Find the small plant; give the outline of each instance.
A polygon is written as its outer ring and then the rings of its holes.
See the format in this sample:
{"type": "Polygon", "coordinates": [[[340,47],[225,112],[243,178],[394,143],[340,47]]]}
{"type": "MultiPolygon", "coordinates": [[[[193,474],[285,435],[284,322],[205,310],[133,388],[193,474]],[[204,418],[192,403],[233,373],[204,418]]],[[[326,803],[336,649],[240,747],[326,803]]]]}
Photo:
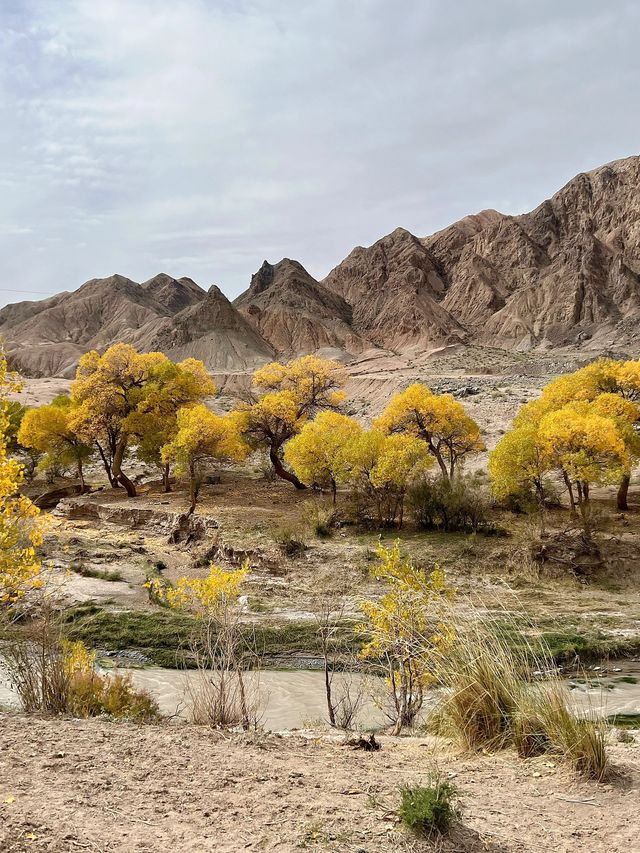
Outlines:
{"type": "Polygon", "coordinates": [[[321,539],[330,538],[333,534],[335,528],[336,518],[336,512],[334,507],[317,501],[310,500],[305,502],[302,509],[302,517],[307,527],[311,530],[312,534],[321,539]]]}
{"type": "Polygon", "coordinates": [[[282,526],[275,531],[273,537],[280,550],[284,555],[292,557],[301,555],[306,549],[307,545],[302,534],[298,529],[287,526],[282,526]]]}
{"type": "Polygon", "coordinates": [[[435,775],[429,781],[429,785],[425,787],[421,786],[402,787],[400,791],[401,797],[401,802],[398,814],[404,826],[412,832],[421,835],[428,835],[435,832],[441,834],[447,833],[459,813],[455,802],[458,796],[458,792],[455,786],[435,775]]]}

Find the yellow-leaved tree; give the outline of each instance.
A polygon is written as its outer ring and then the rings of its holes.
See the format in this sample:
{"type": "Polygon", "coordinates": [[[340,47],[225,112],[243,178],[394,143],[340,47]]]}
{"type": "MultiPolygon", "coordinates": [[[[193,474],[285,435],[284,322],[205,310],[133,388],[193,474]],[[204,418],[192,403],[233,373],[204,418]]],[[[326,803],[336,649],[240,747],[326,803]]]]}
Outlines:
{"type": "Polygon", "coordinates": [[[9,372],[4,356],[0,354],[0,610],[5,611],[25,596],[28,592],[41,585],[41,564],[35,551],[42,542],[42,529],[38,519],[39,511],[27,497],[18,494],[23,475],[22,467],[15,459],[9,458],[7,451],[7,436],[11,431],[8,394],[19,389],[20,385],[18,378],[9,372]]]}
{"type": "Polygon", "coordinates": [[[605,485],[619,482],[622,475],[629,467],[629,454],[615,420],[598,412],[597,402],[591,403],[571,403],[556,411],[551,412],[541,419],[539,430],[539,441],[543,453],[550,461],[550,465],[560,471],[569,493],[572,508],[577,505],[586,535],[591,533],[590,514],[590,489],[592,485],[605,485]]]}
{"type": "Polygon", "coordinates": [[[628,453],[628,468],[622,472],[617,495],[618,510],[628,510],[628,493],[632,469],[640,457],[640,361],[633,360],[625,361],[604,358],[597,360],[573,373],[561,376],[546,385],[540,398],[524,406],[514,421],[516,427],[525,422],[538,424],[544,415],[561,409],[569,403],[584,402],[596,402],[600,397],[604,398],[602,404],[617,421],[628,453]],[[625,402],[622,407],[615,409],[614,396],[625,402]]]}
{"type": "Polygon", "coordinates": [[[234,413],[221,416],[211,412],[203,403],[178,410],[176,420],[176,431],[174,437],[161,449],[161,458],[166,464],[175,463],[177,474],[188,474],[190,486],[190,514],[195,511],[203,474],[212,463],[231,462],[239,462],[245,459],[250,452],[250,447],[242,438],[239,428],[239,417],[234,413]]]}
{"type": "Polygon", "coordinates": [[[156,599],[174,608],[186,610],[196,615],[196,627],[191,643],[191,649],[199,674],[199,683],[189,686],[193,721],[219,727],[233,727],[241,724],[246,730],[257,722],[259,695],[255,683],[247,683],[245,673],[254,659],[248,640],[244,633],[238,599],[248,574],[249,568],[247,563],[238,570],[227,571],[211,563],[206,578],[181,577],[173,587],[162,579],[154,579],[147,584],[156,599]]]}
{"type": "Polygon", "coordinates": [[[284,445],[302,429],[306,422],[320,411],[337,409],[345,401],[345,394],[340,390],[346,378],[344,369],[338,362],[309,355],[291,361],[286,364],[275,362],[265,365],[254,373],[250,398],[237,409],[242,416],[243,430],[252,447],[266,450],[277,476],[292,483],[297,489],[305,489],[305,484],[283,465],[284,445]]]}
{"type": "Polygon", "coordinates": [[[355,434],[342,447],[335,461],[335,474],[337,481],[347,483],[356,494],[362,493],[374,504],[378,526],[385,526],[397,523],[400,528],[403,522],[405,496],[410,485],[421,478],[433,463],[433,458],[423,441],[411,435],[398,434],[386,435],[379,430],[373,429],[355,434]]]}
{"type": "Polygon", "coordinates": [[[411,726],[422,707],[425,688],[437,681],[438,662],[454,639],[454,632],[445,615],[448,611],[447,605],[455,595],[455,590],[447,585],[444,573],[437,566],[431,571],[415,566],[411,557],[402,555],[399,540],[389,549],[380,544],[376,550],[380,562],[371,568],[372,577],[386,584],[386,590],[378,600],[362,602],[361,607],[368,621],[358,629],[370,634],[370,638],[361,651],[362,658],[381,663],[391,698],[391,710],[392,734],[398,734],[405,726],[411,726]]]}
{"type": "Polygon", "coordinates": [[[453,479],[457,468],[468,455],[484,449],[479,427],[473,419],[466,414],[463,405],[449,394],[436,395],[423,383],[414,383],[405,390],[396,394],[381,414],[374,422],[374,427],[386,433],[402,433],[413,436],[423,441],[438,464],[444,478],[453,479]]]}
{"type": "MultiPolygon", "coordinates": [[[[80,360],[71,391],[76,408],[70,422],[72,429],[85,441],[96,442],[111,481],[123,485],[130,497],[137,495],[135,487],[122,468],[128,448],[139,443],[145,453],[159,463],[161,448],[175,431],[177,411],[183,406],[198,402],[216,391],[201,362],[190,359],[177,365],[160,352],[140,354],[128,344],[119,343],[112,346],[102,355],[94,351],[85,354],[80,360]]],[[[168,484],[168,472],[165,477],[165,489],[168,484]]]]}
{"type": "Polygon", "coordinates": [[[323,488],[331,488],[334,506],[336,502],[337,483],[343,470],[342,452],[345,446],[349,441],[358,437],[363,432],[361,427],[352,417],[333,411],[322,411],[313,420],[306,422],[301,431],[286,444],[284,452],[284,460],[298,478],[306,485],[313,485],[323,488]]]}
{"type": "Polygon", "coordinates": [[[551,469],[551,462],[546,451],[539,439],[537,423],[524,422],[519,426],[515,427],[504,435],[489,456],[488,468],[492,479],[493,491],[497,498],[503,499],[525,493],[531,488],[534,492],[540,514],[541,531],[544,531],[544,510],[546,497],[545,480],[551,469]]]}
{"type": "Polygon", "coordinates": [[[62,395],[55,398],[51,404],[27,410],[23,417],[17,435],[17,442],[23,446],[45,454],[44,465],[59,462],[66,466],[75,465],[82,490],[85,489],[83,466],[92,456],[93,448],[79,437],[71,427],[74,410],[72,402],[69,397],[62,395]]]}

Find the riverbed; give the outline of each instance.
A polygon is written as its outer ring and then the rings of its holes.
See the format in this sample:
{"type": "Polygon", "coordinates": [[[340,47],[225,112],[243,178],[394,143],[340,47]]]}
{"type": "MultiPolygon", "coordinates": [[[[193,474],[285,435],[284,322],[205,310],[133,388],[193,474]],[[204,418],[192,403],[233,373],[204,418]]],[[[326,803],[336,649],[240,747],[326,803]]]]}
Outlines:
{"type": "MultiPolygon", "coordinates": [[[[327,716],[324,676],[323,672],[299,670],[284,671],[266,670],[259,673],[247,673],[249,693],[260,696],[260,723],[264,728],[275,731],[297,729],[326,722],[327,716]]],[[[610,662],[607,668],[583,673],[563,680],[577,713],[589,712],[604,716],[640,713],[640,661],[610,662]]],[[[156,698],[162,713],[184,719],[189,719],[189,686],[197,686],[199,676],[197,672],[154,667],[115,670],[130,673],[136,686],[146,689],[156,698]]],[[[335,673],[333,685],[336,696],[348,682],[353,696],[359,692],[362,696],[358,722],[362,728],[381,727],[388,721],[384,713],[384,685],[381,679],[352,674],[335,673]]],[[[0,705],[17,707],[17,698],[5,679],[0,674],[0,705]]],[[[424,703],[427,710],[436,703],[436,694],[432,692],[424,703]]]]}

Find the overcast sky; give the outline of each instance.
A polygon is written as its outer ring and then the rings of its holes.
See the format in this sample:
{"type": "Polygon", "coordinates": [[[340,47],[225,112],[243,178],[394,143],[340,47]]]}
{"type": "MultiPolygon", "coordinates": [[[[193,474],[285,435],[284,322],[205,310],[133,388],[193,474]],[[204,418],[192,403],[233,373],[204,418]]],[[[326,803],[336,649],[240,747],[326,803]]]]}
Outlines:
{"type": "Polygon", "coordinates": [[[263,259],[297,258],[317,277],[322,277],[356,245],[368,245],[400,225],[422,237],[465,215],[489,207],[516,214],[532,208],[579,172],[640,151],[640,3],[542,0],[438,0],[0,0],[0,304],[74,289],[87,279],[118,272],[140,281],[160,271],[190,276],[204,286],[216,283],[231,297],[242,291],[263,259]]]}

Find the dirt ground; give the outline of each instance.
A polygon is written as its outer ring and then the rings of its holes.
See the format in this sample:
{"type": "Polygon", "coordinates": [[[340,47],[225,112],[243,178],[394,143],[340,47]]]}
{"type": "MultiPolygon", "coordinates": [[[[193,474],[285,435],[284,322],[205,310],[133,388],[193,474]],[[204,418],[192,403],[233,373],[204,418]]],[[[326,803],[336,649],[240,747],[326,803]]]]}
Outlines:
{"type": "Polygon", "coordinates": [[[341,738],[262,735],[225,735],[186,725],[136,726],[98,721],[27,719],[19,715],[0,714],[0,849],[5,853],[91,851],[137,853],[168,851],[278,851],[313,850],[346,853],[382,853],[438,850],[499,853],[601,853],[629,853],[636,846],[640,827],[640,743],[611,745],[616,775],[606,784],[584,782],[547,759],[520,760],[510,753],[462,759],[436,740],[382,738],[382,751],[369,754],[343,745],[341,738]],[[442,843],[408,836],[395,817],[400,785],[425,783],[434,764],[461,790],[462,820],[450,840],[442,843]]]}

